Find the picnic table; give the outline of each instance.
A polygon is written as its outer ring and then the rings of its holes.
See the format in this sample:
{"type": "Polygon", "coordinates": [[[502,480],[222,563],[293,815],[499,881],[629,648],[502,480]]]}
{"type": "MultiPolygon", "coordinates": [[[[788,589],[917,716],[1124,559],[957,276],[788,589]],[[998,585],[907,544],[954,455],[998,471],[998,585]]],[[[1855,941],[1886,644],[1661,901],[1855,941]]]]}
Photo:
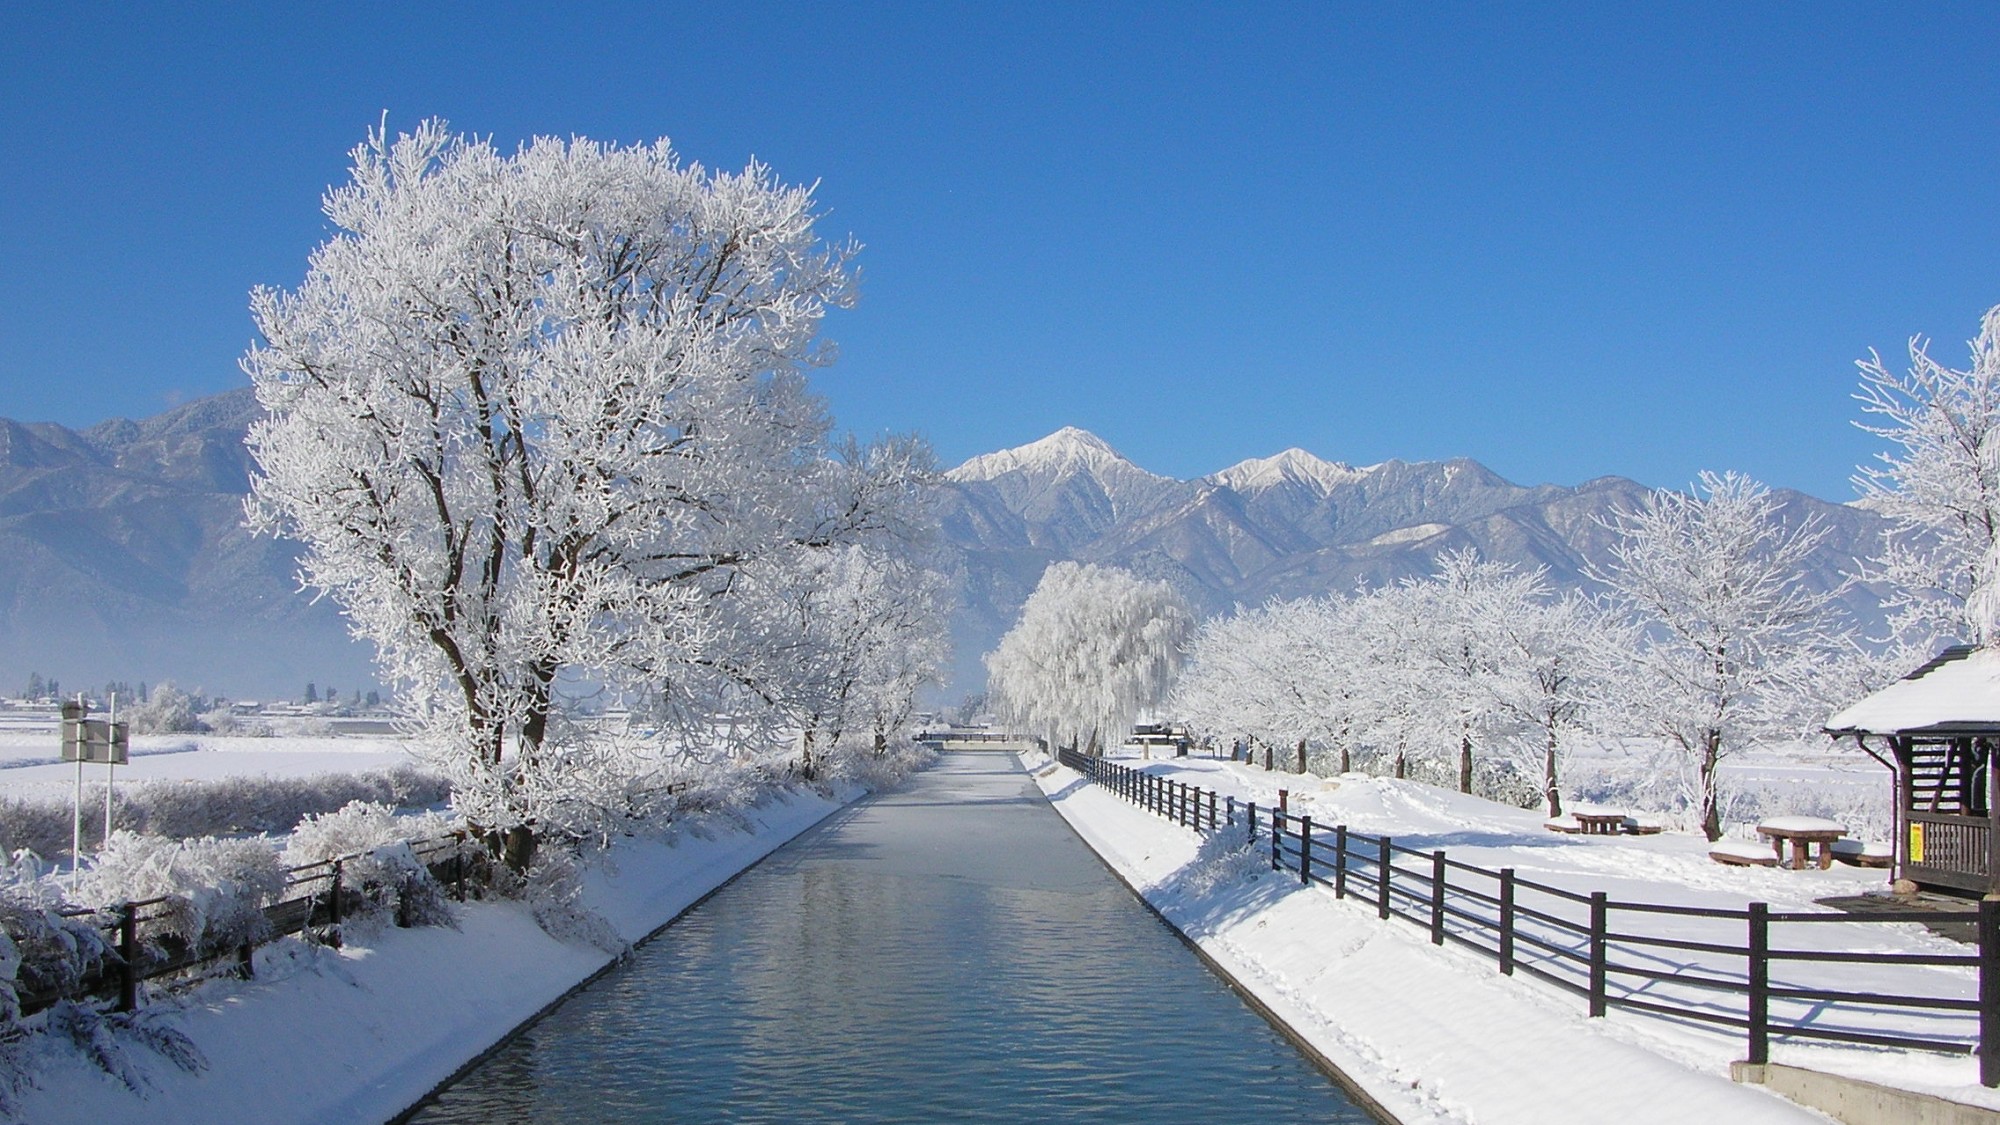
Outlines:
{"type": "Polygon", "coordinates": [[[1842,824],[1822,818],[1797,816],[1785,816],[1766,820],[1758,824],[1757,832],[1771,841],[1778,865],[1785,866],[1785,847],[1788,841],[1792,846],[1791,868],[1798,871],[1804,868],[1808,851],[1813,844],[1819,845],[1818,866],[1823,870],[1830,868],[1833,858],[1832,843],[1848,832],[1842,824]]]}
{"type": "Polygon", "coordinates": [[[1571,813],[1580,826],[1581,834],[1590,835],[1616,835],[1621,833],[1628,816],[1622,811],[1591,810],[1593,811],[1576,811],[1571,813]]]}

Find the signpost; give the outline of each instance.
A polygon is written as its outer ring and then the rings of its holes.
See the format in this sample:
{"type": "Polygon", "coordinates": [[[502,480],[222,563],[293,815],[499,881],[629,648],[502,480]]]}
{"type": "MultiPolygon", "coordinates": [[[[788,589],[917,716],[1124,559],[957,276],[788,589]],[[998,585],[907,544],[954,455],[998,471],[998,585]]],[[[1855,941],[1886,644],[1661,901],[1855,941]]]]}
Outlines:
{"type": "Polygon", "coordinates": [[[115,766],[129,761],[129,724],[115,721],[116,701],[113,695],[110,720],[88,719],[85,698],[80,694],[75,701],[61,704],[61,759],[78,763],[73,803],[73,828],[71,884],[74,889],[81,864],[81,805],[85,762],[101,762],[107,766],[107,780],[105,814],[105,839],[109,837],[112,821],[113,795],[112,790],[115,766]]]}

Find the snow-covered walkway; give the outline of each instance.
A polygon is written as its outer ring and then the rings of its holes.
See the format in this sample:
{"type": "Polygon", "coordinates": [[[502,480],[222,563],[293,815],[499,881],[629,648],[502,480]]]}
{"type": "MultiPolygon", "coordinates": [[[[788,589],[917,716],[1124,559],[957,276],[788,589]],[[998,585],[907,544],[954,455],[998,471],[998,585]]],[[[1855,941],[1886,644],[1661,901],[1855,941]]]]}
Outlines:
{"type": "MultiPolygon", "coordinates": [[[[1532,980],[1499,976],[1491,959],[1456,947],[1434,948],[1421,928],[1378,920],[1372,907],[1274,873],[1199,886],[1196,836],[1058,767],[1041,777],[1058,810],[1120,873],[1205,950],[1405,1122],[1682,1121],[1779,1121],[1820,1119],[1755,1087],[1730,1082],[1727,1064],[1744,1053],[1740,1035],[1616,1010],[1606,1019],[1587,1019],[1580,1000],[1532,980]]],[[[1291,808],[1325,825],[1344,823],[1491,868],[1507,866],[1552,885],[1643,901],[1734,906],[1759,898],[1779,909],[1810,909],[1812,899],[1880,884],[1881,872],[1726,869],[1707,861],[1705,842],[1685,836],[1589,839],[1549,835],[1535,815],[1412,783],[1351,777],[1337,784],[1200,758],[1123,762],[1270,807],[1280,787],[1291,789],[1291,808]]],[[[2000,1102],[1978,1085],[1972,1060],[1903,1051],[1783,1044],[1773,1059],[1993,1106],[2000,1102]]],[[[1897,926],[1898,940],[1927,944],[1936,939],[1897,926]]]]}

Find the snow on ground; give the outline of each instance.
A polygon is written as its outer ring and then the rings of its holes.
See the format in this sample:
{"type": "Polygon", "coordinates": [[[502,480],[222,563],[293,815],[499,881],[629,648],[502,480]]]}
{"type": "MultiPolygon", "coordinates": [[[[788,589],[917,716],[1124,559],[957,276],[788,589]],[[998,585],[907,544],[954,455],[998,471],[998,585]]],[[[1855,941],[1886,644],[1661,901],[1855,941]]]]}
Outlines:
{"type": "MultiPolygon", "coordinates": [[[[422,764],[398,739],[384,736],[306,736],[248,737],[199,734],[133,736],[130,764],[115,768],[115,784],[159,780],[209,780],[238,776],[306,777],[326,773],[358,773],[422,764]]],[[[76,764],[62,762],[55,734],[41,731],[0,731],[0,795],[30,800],[69,800],[76,780],[76,764]]],[[[84,768],[85,785],[101,788],[107,767],[87,764],[84,768]]]]}
{"type": "MultiPolygon", "coordinates": [[[[1741,1032],[1615,1010],[1606,1019],[1587,1019],[1581,999],[1525,977],[1500,977],[1490,956],[1454,946],[1432,947],[1420,926],[1377,919],[1372,904],[1337,900],[1327,888],[1298,888],[1295,876],[1261,875],[1252,882],[1191,878],[1198,838],[1062,768],[1041,779],[1060,812],[1149,900],[1405,1121],[1698,1120],[1769,1121],[1817,1119],[1762,1091],[1729,1082],[1728,1063],[1745,1055],[1741,1032]]],[[[1326,780],[1201,758],[1134,760],[1123,763],[1271,808],[1280,788],[1291,790],[1290,811],[1416,847],[1578,892],[1605,890],[1613,899],[1740,909],[1754,899],[1779,910],[1824,911],[1813,899],[1882,887],[1886,872],[1837,866],[1831,871],[1724,867],[1708,859],[1705,839],[1677,832],[1645,837],[1564,837],[1544,830],[1541,815],[1414,783],[1356,775],[1326,780]]],[[[1999,1108],[2000,1096],[1977,1085],[1976,1065],[1968,1058],[1914,1051],[1810,1045],[1774,1038],[1771,1059],[1999,1108]]],[[[1782,947],[1888,948],[1961,953],[1966,949],[1916,927],[1832,923],[1785,929],[1782,947]]],[[[1895,966],[1854,973],[1845,987],[1887,986],[1940,995],[1974,996],[1970,972],[1895,966]]],[[[1867,1012],[1843,1018],[1948,1038],[1977,1036],[1971,1020],[1867,1012]]],[[[1742,944],[1742,924],[1648,917],[1649,930],[1742,944]]],[[[1744,965],[1676,952],[1674,964],[1741,979],[1744,965]]],[[[1660,983],[1646,987],[1740,1011],[1741,1000],[1660,983]]],[[[1774,966],[1774,984],[1809,973],[1827,965],[1774,966]]]]}
{"type": "MultiPolygon", "coordinates": [[[[183,1072],[137,1047],[131,1053],[148,1067],[156,1089],[143,1100],[72,1052],[50,1053],[36,1089],[23,1096],[24,1121],[38,1125],[115,1120],[197,1121],[217,1125],[283,1120],[326,1124],[383,1121],[414,1103],[461,1066],[611,960],[592,946],[560,943],[543,932],[520,902],[488,902],[460,906],[460,929],[383,929],[334,951],[285,940],[258,951],[256,979],[210,981],[180,1001],[179,1025],[209,1059],[210,1067],[197,1075],[183,1072]]],[[[857,789],[830,799],[808,791],[685,826],[674,842],[622,840],[587,879],[587,902],[631,941],[645,936],[737,873],[856,797],[857,789]]]]}

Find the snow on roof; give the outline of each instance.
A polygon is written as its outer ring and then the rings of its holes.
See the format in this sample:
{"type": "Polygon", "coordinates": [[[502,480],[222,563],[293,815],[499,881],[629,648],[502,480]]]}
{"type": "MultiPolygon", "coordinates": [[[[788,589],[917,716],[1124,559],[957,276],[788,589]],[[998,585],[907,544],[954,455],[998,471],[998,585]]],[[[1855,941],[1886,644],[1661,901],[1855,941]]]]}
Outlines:
{"type": "Polygon", "coordinates": [[[1857,732],[1882,734],[2000,727],[2000,650],[1955,645],[1909,675],[1830,717],[1824,728],[1831,733],[1857,732]]]}

